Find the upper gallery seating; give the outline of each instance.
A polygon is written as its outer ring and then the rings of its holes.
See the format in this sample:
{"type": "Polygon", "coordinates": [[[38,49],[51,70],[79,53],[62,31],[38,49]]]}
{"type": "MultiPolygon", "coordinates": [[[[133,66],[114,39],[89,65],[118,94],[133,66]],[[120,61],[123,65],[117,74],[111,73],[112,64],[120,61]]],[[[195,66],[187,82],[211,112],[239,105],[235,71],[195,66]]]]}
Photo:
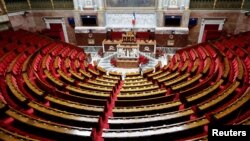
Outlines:
{"type": "Polygon", "coordinates": [[[16,31],[6,31],[0,32],[0,109],[0,140],[40,140],[44,141],[65,140],[92,140],[97,141],[108,140],[155,140],[207,140],[208,125],[219,123],[224,124],[249,124],[250,110],[250,90],[249,86],[250,82],[250,32],[243,33],[229,37],[222,37],[217,40],[199,44],[178,50],[171,60],[169,64],[161,68],[145,71],[142,76],[138,73],[128,73],[123,81],[120,73],[112,72],[106,75],[106,71],[99,66],[93,66],[87,62],[87,54],[82,49],[69,44],[53,40],[41,35],[22,30],[16,31]]]}

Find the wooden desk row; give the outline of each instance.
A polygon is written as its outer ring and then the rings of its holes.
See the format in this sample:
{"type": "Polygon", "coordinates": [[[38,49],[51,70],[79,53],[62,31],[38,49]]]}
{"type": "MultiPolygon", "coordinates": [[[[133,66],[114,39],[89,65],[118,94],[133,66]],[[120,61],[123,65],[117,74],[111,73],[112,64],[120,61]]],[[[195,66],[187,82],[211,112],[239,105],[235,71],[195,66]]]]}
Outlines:
{"type": "Polygon", "coordinates": [[[86,81],[90,84],[93,84],[99,86],[111,87],[115,87],[115,83],[103,82],[98,81],[94,80],[90,80],[86,81]]]}
{"type": "Polygon", "coordinates": [[[171,101],[175,100],[174,99],[174,95],[170,95],[166,96],[164,95],[162,96],[147,97],[143,97],[131,99],[119,99],[115,101],[115,106],[118,107],[124,107],[128,106],[129,107],[136,106],[149,105],[159,103],[163,103],[171,101]]]}
{"type": "Polygon", "coordinates": [[[169,134],[179,132],[181,133],[181,131],[189,130],[200,127],[204,127],[203,126],[208,124],[210,122],[204,117],[200,117],[200,118],[193,120],[188,121],[181,123],[169,125],[155,126],[146,128],[130,129],[104,129],[103,132],[102,137],[107,138],[115,138],[113,137],[120,138],[132,138],[145,137],[155,135],[169,134]]]}
{"type": "Polygon", "coordinates": [[[224,90],[223,91],[221,94],[217,94],[218,96],[213,99],[206,102],[207,103],[199,104],[199,106],[198,106],[200,110],[204,110],[209,108],[217,104],[221,101],[227,97],[231,94],[232,94],[235,89],[239,86],[240,82],[236,81],[232,83],[229,87],[224,90]]]}
{"type": "Polygon", "coordinates": [[[190,75],[190,73],[186,73],[182,75],[181,75],[175,79],[169,80],[170,81],[165,81],[164,84],[165,86],[169,86],[179,82],[183,80],[188,78],[190,75]]]}
{"type": "Polygon", "coordinates": [[[113,80],[105,78],[101,78],[99,77],[95,79],[97,81],[106,83],[110,83],[114,84],[118,83],[118,80],[113,80]]]}
{"type": "Polygon", "coordinates": [[[109,76],[119,77],[123,74],[121,72],[113,71],[109,71],[109,76]]]}
{"type": "Polygon", "coordinates": [[[169,69],[171,63],[167,63],[169,64],[163,66],[162,70],[166,71],[167,70],[169,69]]]}
{"type": "Polygon", "coordinates": [[[196,75],[189,80],[182,82],[176,85],[171,86],[172,90],[177,90],[185,87],[199,80],[203,75],[202,74],[198,74],[196,75]]]}
{"type": "Polygon", "coordinates": [[[163,72],[162,70],[159,70],[153,73],[148,74],[147,77],[152,77],[157,75],[163,72]]]}
{"type": "Polygon", "coordinates": [[[113,89],[114,88],[103,86],[92,85],[88,83],[89,84],[80,82],[79,81],[78,86],[89,89],[103,91],[107,92],[111,92],[113,89]]]}
{"type": "Polygon", "coordinates": [[[104,74],[106,74],[107,71],[106,70],[99,66],[97,66],[97,70],[98,70],[104,74]]]}
{"type": "Polygon", "coordinates": [[[160,103],[148,105],[139,106],[127,107],[116,107],[113,109],[113,113],[128,113],[143,112],[150,111],[163,110],[171,108],[180,106],[182,103],[179,101],[170,101],[172,102],[160,103]]]}
{"type": "Polygon", "coordinates": [[[208,56],[208,58],[206,58],[205,63],[205,65],[202,72],[203,74],[207,74],[208,71],[212,64],[211,60],[208,56]]]}
{"type": "Polygon", "coordinates": [[[134,93],[126,92],[128,93],[124,92],[120,92],[118,95],[118,99],[121,98],[119,99],[134,98],[141,98],[145,97],[150,96],[154,97],[158,95],[161,96],[165,95],[167,91],[166,89],[157,89],[155,90],[146,91],[136,92],[132,92],[134,93]]]}
{"type": "Polygon", "coordinates": [[[15,80],[13,79],[15,79],[11,74],[7,74],[6,79],[7,84],[9,88],[13,94],[19,101],[20,102],[24,103],[27,102],[28,99],[21,93],[23,92],[19,92],[21,91],[16,87],[18,86],[13,84],[16,84],[15,80]]]}
{"type": "Polygon", "coordinates": [[[125,80],[138,80],[139,78],[139,80],[144,78],[140,75],[136,76],[126,76],[125,80]]]}
{"type": "Polygon", "coordinates": [[[96,76],[99,76],[101,74],[97,71],[89,68],[88,71],[92,74],[96,76]]]}
{"type": "Polygon", "coordinates": [[[40,140],[33,139],[29,137],[17,134],[18,133],[11,132],[3,128],[0,128],[0,139],[4,141],[38,141],[40,140]]]}
{"type": "Polygon", "coordinates": [[[242,62],[239,57],[235,58],[237,59],[238,65],[238,74],[237,78],[238,80],[242,80],[244,75],[244,70],[242,62]]]}
{"type": "Polygon", "coordinates": [[[170,73],[170,74],[162,78],[158,79],[158,82],[165,82],[166,81],[174,78],[180,74],[179,72],[173,72],[175,73],[170,73]]]}
{"type": "MultiPolygon", "coordinates": [[[[227,107],[226,107],[222,110],[219,112],[218,112],[214,115],[216,119],[220,119],[228,115],[234,111],[238,109],[246,103],[249,102],[250,98],[250,89],[249,86],[242,96],[227,107]]],[[[235,87],[230,88],[232,89],[235,87]]],[[[232,91],[231,89],[229,92],[232,91]]],[[[248,124],[249,126],[249,123],[248,124]]]]}
{"type": "Polygon", "coordinates": [[[191,62],[188,60],[187,59],[181,68],[180,71],[183,72],[186,70],[191,62]]]}
{"type": "Polygon", "coordinates": [[[60,110],[50,107],[45,106],[36,102],[32,101],[33,102],[29,102],[27,105],[35,110],[40,112],[41,113],[58,118],[59,119],[65,119],[71,121],[76,121],[80,123],[83,122],[96,123],[98,122],[98,118],[99,116],[88,115],[78,114],[73,113],[61,110],[60,110]]]}
{"type": "Polygon", "coordinates": [[[147,75],[152,73],[154,70],[154,68],[150,68],[145,70],[144,69],[143,74],[147,75]]]}
{"type": "Polygon", "coordinates": [[[225,81],[222,79],[218,80],[220,81],[215,82],[212,86],[208,87],[197,93],[187,97],[186,99],[188,103],[189,102],[195,101],[207,95],[218,88],[220,85],[221,87],[221,84],[225,81]]]}
{"type": "Polygon", "coordinates": [[[222,77],[225,78],[227,78],[229,76],[230,68],[229,62],[227,57],[225,57],[223,58],[224,66],[223,73],[222,77]]]}
{"type": "Polygon", "coordinates": [[[131,83],[125,83],[123,84],[123,88],[128,87],[135,87],[146,86],[154,84],[153,83],[149,81],[145,82],[143,82],[137,83],[139,82],[131,83]]]}
{"type": "Polygon", "coordinates": [[[58,69],[61,63],[61,61],[60,56],[56,56],[56,59],[54,60],[53,67],[56,69],[58,69]]]}
{"type": "Polygon", "coordinates": [[[116,80],[116,81],[121,79],[121,77],[119,76],[105,75],[102,76],[102,77],[107,79],[116,80]]]}
{"type": "Polygon", "coordinates": [[[187,109],[179,111],[169,112],[157,114],[148,115],[138,116],[119,117],[109,117],[108,123],[111,124],[130,124],[145,123],[150,122],[165,121],[170,120],[187,116],[191,116],[189,115],[194,114],[194,112],[191,108],[187,108],[187,109]]]}
{"type": "Polygon", "coordinates": [[[161,79],[161,78],[165,77],[171,73],[169,71],[165,71],[161,73],[152,77],[153,80],[161,79]]]}
{"type": "Polygon", "coordinates": [[[93,76],[88,72],[85,71],[81,69],[79,69],[79,72],[83,74],[85,77],[90,78],[93,76]]]}
{"type": "Polygon", "coordinates": [[[130,84],[133,83],[131,84],[138,83],[144,83],[148,82],[148,80],[144,78],[144,79],[128,80],[124,80],[124,84],[130,84]]]}
{"type": "Polygon", "coordinates": [[[95,96],[99,97],[106,98],[110,96],[110,93],[108,92],[97,91],[91,90],[87,90],[79,88],[74,86],[69,85],[65,87],[67,90],[81,94],[83,94],[87,96],[95,96]]]}
{"type": "Polygon", "coordinates": [[[181,63],[179,61],[177,62],[176,63],[171,69],[172,72],[176,71],[179,66],[181,63]]]}
{"type": "Polygon", "coordinates": [[[122,92],[132,92],[139,91],[143,91],[157,89],[160,87],[157,85],[151,85],[149,86],[135,87],[123,88],[119,91],[122,92]]]}
{"type": "Polygon", "coordinates": [[[63,79],[72,84],[75,82],[75,79],[74,79],[70,77],[66,74],[60,69],[57,69],[57,72],[63,79]]]}
{"type": "Polygon", "coordinates": [[[104,106],[99,106],[91,105],[81,104],[76,102],[68,101],[70,100],[65,100],[54,97],[50,95],[48,95],[44,98],[47,100],[51,102],[52,103],[63,106],[64,107],[72,108],[73,109],[77,109],[81,111],[85,111],[96,112],[100,113],[103,112],[104,108],[104,106]]]}
{"type": "Polygon", "coordinates": [[[32,56],[30,55],[25,61],[22,67],[22,72],[26,72],[30,63],[31,63],[31,60],[32,56]]]}
{"type": "Polygon", "coordinates": [[[236,124],[239,125],[250,125],[250,117],[249,117],[244,120],[236,124]]]}
{"type": "Polygon", "coordinates": [[[39,88],[38,88],[34,85],[32,83],[29,79],[27,73],[26,72],[22,74],[23,76],[24,81],[25,83],[31,91],[32,91],[36,94],[40,96],[44,96],[43,95],[45,92],[39,88]]]}
{"type": "Polygon", "coordinates": [[[73,76],[77,79],[81,81],[83,81],[85,77],[81,75],[81,74],[76,72],[71,69],[69,69],[69,71],[72,75],[73,76]]]}
{"type": "Polygon", "coordinates": [[[17,111],[13,109],[10,109],[5,112],[8,116],[9,116],[16,120],[17,121],[22,123],[28,126],[30,126],[37,129],[40,129],[54,133],[58,133],[63,134],[75,136],[90,137],[91,132],[92,128],[82,128],[69,126],[58,124],[52,122],[39,119],[34,118],[17,111]]]}
{"type": "Polygon", "coordinates": [[[190,72],[192,73],[196,73],[195,72],[198,68],[200,64],[201,59],[200,61],[200,59],[196,59],[193,64],[193,66],[190,72]]]}
{"type": "Polygon", "coordinates": [[[55,84],[60,87],[62,87],[64,84],[61,80],[57,79],[46,69],[45,68],[44,72],[47,78],[55,84]]]}

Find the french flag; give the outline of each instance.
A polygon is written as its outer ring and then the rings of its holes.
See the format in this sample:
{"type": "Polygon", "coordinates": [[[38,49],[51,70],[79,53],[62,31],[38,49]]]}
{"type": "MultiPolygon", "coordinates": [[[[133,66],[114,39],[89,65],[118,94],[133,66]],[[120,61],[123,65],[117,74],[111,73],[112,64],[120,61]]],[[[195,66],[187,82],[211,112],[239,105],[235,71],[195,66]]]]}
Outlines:
{"type": "Polygon", "coordinates": [[[135,25],[136,23],[136,17],[134,12],[133,14],[132,25],[135,25]]]}

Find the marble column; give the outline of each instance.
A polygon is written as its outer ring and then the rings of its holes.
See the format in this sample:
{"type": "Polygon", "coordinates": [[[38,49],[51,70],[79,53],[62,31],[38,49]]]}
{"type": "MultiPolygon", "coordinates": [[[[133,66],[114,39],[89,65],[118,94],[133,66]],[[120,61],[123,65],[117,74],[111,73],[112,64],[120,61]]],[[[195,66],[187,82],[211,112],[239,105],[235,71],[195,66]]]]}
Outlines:
{"type": "Polygon", "coordinates": [[[162,9],[162,0],[158,0],[158,9],[162,9]]]}
{"type": "Polygon", "coordinates": [[[97,0],[98,2],[97,1],[99,10],[102,10],[104,8],[103,4],[103,0],[97,0]]]}
{"type": "Polygon", "coordinates": [[[188,27],[189,20],[190,16],[190,11],[184,11],[182,18],[182,22],[181,26],[184,27],[188,27]]]}
{"type": "Polygon", "coordinates": [[[185,0],[185,10],[188,10],[190,6],[190,0],[185,0]]]}
{"type": "Polygon", "coordinates": [[[82,26],[82,25],[79,12],[77,11],[74,12],[75,26],[82,26]]]}
{"type": "Polygon", "coordinates": [[[73,0],[74,8],[74,10],[78,10],[78,0],[73,0]]]}
{"type": "Polygon", "coordinates": [[[180,9],[180,10],[184,10],[185,8],[185,4],[186,0],[181,0],[179,5],[180,9]]]}
{"type": "Polygon", "coordinates": [[[106,26],[105,23],[105,12],[101,11],[98,11],[98,25],[101,26],[106,26]]]}
{"type": "Polygon", "coordinates": [[[69,43],[68,35],[65,22],[64,23],[64,19],[62,23],[61,22],[62,26],[65,39],[65,42],[69,43]]]}
{"type": "Polygon", "coordinates": [[[157,19],[156,17],[157,22],[156,20],[156,25],[157,27],[161,27],[164,26],[164,17],[163,19],[164,14],[163,11],[157,11],[156,15],[157,19]]]}

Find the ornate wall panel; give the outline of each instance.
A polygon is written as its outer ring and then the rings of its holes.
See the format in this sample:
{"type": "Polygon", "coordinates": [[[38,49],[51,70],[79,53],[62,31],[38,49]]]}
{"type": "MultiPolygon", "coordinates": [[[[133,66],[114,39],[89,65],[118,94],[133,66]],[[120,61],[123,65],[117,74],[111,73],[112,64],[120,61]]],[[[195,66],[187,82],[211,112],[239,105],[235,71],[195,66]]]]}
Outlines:
{"type": "Polygon", "coordinates": [[[107,7],[155,7],[156,5],[156,0],[106,0],[106,3],[107,7]]]}
{"type": "Polygon", "coordinates": [[[106,16],[106,25],[107,27],[120,28],[152,28],[156,27],[156,15],[155,13],[141,14],[135,14],[135,17],[136,21],[134,26],[132,23],[133,15],[132,13],[126,14],[115,14],[107,13],[106,16]]]}

